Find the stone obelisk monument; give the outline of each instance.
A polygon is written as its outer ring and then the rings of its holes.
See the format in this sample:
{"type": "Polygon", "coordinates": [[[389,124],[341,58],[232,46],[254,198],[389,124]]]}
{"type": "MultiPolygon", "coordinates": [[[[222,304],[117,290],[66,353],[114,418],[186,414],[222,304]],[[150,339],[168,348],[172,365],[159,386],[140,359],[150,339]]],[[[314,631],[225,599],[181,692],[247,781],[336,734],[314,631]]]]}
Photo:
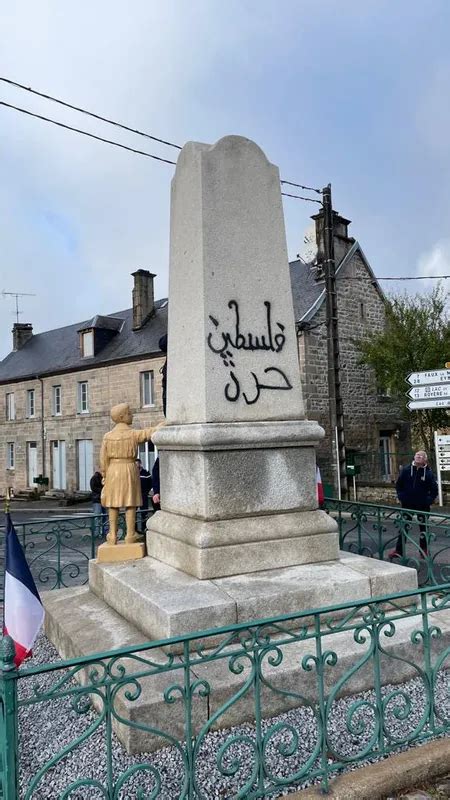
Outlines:
{"type": "MultiPolygon", "coordinates": [[[[418,584],[415,570],[339,551],[337,527],[333,518],[317,508],[315,473],[315,445],[324,434],[318,424],[304,417],[278,169],[270,163],[257,145],[243,137],[228,136],[213,146],[189,142],[181,151],[172,185],[168,353],[168,423],[152,437],[160,452],[162,509],[149,520],[147,536],[148,557],[120,563],[90,562],[89,586],[46,593],[46,632],[65,657],[146,641],[164,639],[207,629],[412,589],[418,584]]],[[[168,715],[160,684],[151,680],[144,698],[124,698],[123,718],[145,723],[168,715]]],[[[145,732],[117,723],[117,733],[130,751],[147,750],[151,745],[145,732]]],[[[218,700],[222,704],[222,690],[236,692],[236,678],[225,661],[217,662],[218,700]]],[[[284,680],[298,682],[298,660],[286,659],[284,680]]],[[[284,709],[283,691],[270,707],[273,712],[284,709]]],[[[220,632],[204,641],[207,648],[221,641],[220,632]]],[[[234,713],[233,723],[248,718],[244,709],[234,713]]],[[[184,652],[184,642],[170,644],[174,652],[184,652]]],[[[351,665],[355,657],[350,647],[348,658],[351,665]]]]}
{"type": "Polygon", "coordinates": [[[240,136],[227,136],[214,145],[188,143],[181,151],[172,185],[169,305],[167,425],[152,436],[160,455],[162,509],[149,520],[146,540],[148,557],[133,562],[108,564],[90,561],[90,591],[153,640],[238,622],[352,600],[416,586],[416,572],[402,567],[339,552],[336,520],[317,507],[315,446],[324,433],[320,426],[304,417],[279,174],[256,144],[240,136]]]}
{"type": "Polygon", "coordinates": [[[181,151],[172,187],[169,311],[167,426],[155,436],[161,460],[162,510],[151,519],[146,543],[151,556],[202,579],[335,559],[339,556],[336,524],[326,513],[317,509],[314,446],[324,434],[317,423],[305,420],[278,168],[271,164],[256,143],[241,137],[229,135],[213,146],[190,142],[181,151]]]}

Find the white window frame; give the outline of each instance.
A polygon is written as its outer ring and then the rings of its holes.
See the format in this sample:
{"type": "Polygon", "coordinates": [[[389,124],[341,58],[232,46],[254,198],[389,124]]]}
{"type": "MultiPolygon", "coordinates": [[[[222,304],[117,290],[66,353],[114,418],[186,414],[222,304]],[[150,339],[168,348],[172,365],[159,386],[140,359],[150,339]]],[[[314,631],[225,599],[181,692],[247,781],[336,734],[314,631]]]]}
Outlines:
{"type": "Polygon", "coordinates": [[[89,386],[88,381],[79,381],[77,387],[77,410],[79,414],[85,414],[89,413],[89,386]],[[83,387],[86,387],[84,393],[83,387]]]}
{"type": "Polygon", "coordinates": [[[149,408],[155,406],[154,389],[154,370],[148,370],[140,372],[140,384],[141,406],[143,408],[149,408]],[[148,396],[149,402],[146,402],[146,387],[148,388],[149,398],[148,396]]]}
{"type": "Polygon", "coordinates": [[[60,416],[62,413],[62,388],[61,383],[57,385],[53,385],[52,390],[52,412],[53,416],[60,416]],[[59,399],[59,410],[58,408],[57,395],[59,399]]]}
{"type": "Polygon", "coordinates": [[[15,470],[15,442],[7,442],[7,469],[11,470],[15,470]]]}
{"type": "Polygon", "coordinates": [[[35,389],[27,389],[27,418],[35,418],[35,389]]]}
{"type": "Polygon", "coordinates": [[[13,421],[16,419],[15,410],[15,397],[14,392],[7,392],[6,395],[6,421],[13,421]]]}
{"type": "Polygon", "coordinates": [[[90,330],[82,333],[81,338],[82,356],[87,358],[94,356],[94,330],[90,330]]]}

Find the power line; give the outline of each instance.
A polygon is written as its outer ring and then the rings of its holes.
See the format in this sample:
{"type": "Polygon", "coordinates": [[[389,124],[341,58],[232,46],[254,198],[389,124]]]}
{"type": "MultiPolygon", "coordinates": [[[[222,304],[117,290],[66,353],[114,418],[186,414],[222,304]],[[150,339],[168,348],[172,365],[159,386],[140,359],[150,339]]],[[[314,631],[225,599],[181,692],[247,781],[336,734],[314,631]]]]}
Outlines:
{"type": "Polygon", "coordinates": [[[103,116],[50,95],[39,91],[12,80],[4,77],[0,77],[0,81],[21,89],[40,97],[49,100],[58,104],[112,125],[168,146],[182,150],[181,146],[172,142],[163,139],[103,116]]]}
{"type": "Polygon", "coordinates": [[[319,194],[323,194],[323,190],[303,185],[293,182],[286,180],[281,179],[279,183],[293,186],[299,188],[303,190],[311,191],[319,194]]]}
{"type": "Polygon", "coordinates": [[[172,165],[176,165],[176,162],[169,160],[153,154],[130,147],[112,140],[107,139],[78,128],[59,122],[55,120],[35,113],[23,108],[15,106],[4,101],[0,101],[0,105],[15,110],[19,112],[71,131],[120,148],[162,162],[172,165]]]}
{"type": "MultiPolygon", "coordinates": [[[[182,146],[127,125],[57,98],[47,93],[42,92],[5,77],[0,77],[0,81],[15,87],[56,103],[62,106],[86,115],[103,122],[144,137],[165,145],[181,150],[182,146]]],[[[93,135],[67,125],[64,125],[48,118],[35,114],[36,117],[55,124],[73,131],[88,135],[110,144],[115,144],[136,153],[156,158],[158,158],[147,153],[131,148],[127,148],[123,145],[93,135]]],[[[305,191],[311,191],[321,195],[323,190],[317,188],[308,186],[287,180],[281,179],[280,183],[302,189],[305,191]]],[[[296,195],[285,193],[281,193],[285,196],[311,202],[310,198],[307,198],[296,195]]],[[[14,109],[20,110],[33,116],[32,112],[27,111],[3,102],[2,104],[14,109]]],[[[158,159],[167,163],[176,163],[163,159],[158,159]]]]}
{"type": "MultiPolygon", "coordinates": [[[[384,281],[409,281],[422,280],[445,279],[450,279],[450,275],[431,275],[429,276],[415,276],[381,277],[377,277],[373,283],[384,281]]],[[[357,276],[340,276],[340,280],[354,280],[359,281],[362,279],[357,276]]]]}
{"type": "MultiPolygon", "coordinates": [[[[292,194],[284,192],[281,192],[282,196],[286,196],[292,198],[301,200],[309,202],[316,203],[322,206],[322,202],[318,200],[311,198],[306,197],[292,194]]],[[[280,181],[280,183],[285,183],[285,181],[280,181]]]]}
{"type": "Polygon", "coordinates": [[[417,280],[445,279],[450,279],[450,275],[434,275],[432,276],[419,276],[411,277],[407,276],[395,277],[385,277],[377,278],[378,281],[386,281],[390,280],[394,281],[417,280]]]}

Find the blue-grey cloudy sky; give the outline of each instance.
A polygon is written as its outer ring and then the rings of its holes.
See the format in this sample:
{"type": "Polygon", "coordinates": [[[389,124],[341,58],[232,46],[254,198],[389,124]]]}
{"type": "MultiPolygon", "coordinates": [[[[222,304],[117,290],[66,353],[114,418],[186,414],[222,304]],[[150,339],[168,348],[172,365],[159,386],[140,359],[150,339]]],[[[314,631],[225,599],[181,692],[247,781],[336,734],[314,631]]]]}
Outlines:
{"type": "MultiPolygon", "coordinates": [[[[62,3],[58,0],[22,0],[4,5],[0,12],[2,75],[181,144],[190,139],[213,142],[230,132],[254,138],[286,178],[318,187],[332,182],[335,208],[352,220],[351,232],[361,243],[377,276],[450,273],[450,3],[446,0],[247,0],[131,0],[126,4],[114,0],[62,3]]],[[[36,293],[36,297],[22,298],[23,320],[33,322],[36,332],[131,306],[131,272],[139,266],[157,272],[157,296],[167,292],[169,189],[173,168],[84,138],[0,107],[0,290],[36,293]]],[[[0,83],[0,99],[171,159],[177,152],[120,131],[0,83]]],[[[299,251],[313,206],[286,198],[284,205],[290,257],[299,251]]],[[[0,297],[0,358],[9,351],[13,319],[13,300],[0,297]]],[[[413,285],[424,290],[426,281],[413,285]]]]}

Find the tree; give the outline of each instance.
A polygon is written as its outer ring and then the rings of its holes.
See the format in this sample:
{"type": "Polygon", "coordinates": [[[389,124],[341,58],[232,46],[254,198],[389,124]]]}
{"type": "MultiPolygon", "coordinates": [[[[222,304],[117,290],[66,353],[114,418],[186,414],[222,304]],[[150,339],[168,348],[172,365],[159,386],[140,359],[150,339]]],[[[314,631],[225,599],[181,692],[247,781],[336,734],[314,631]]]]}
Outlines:
{"type": "Polygon", "coordinates": [[[446,409],[410,411],[406,408],[408,403],[406,376],[412,372],[443,368],[446,361],[450,360],[450,320],[446,304],[446,295],[440,285],[429,294],[397,295],[388,298],[386,308],[386,324],[383,332],[370,334],[356,343],[361,353],[361,361],[374,369],[378,383],[391,395],[403,403],[406,415],[410,416],[413,432],[420,440],[423,446],[429,451],[433,449],[433,430],[449,426],[449,415],[446,409]]]}

